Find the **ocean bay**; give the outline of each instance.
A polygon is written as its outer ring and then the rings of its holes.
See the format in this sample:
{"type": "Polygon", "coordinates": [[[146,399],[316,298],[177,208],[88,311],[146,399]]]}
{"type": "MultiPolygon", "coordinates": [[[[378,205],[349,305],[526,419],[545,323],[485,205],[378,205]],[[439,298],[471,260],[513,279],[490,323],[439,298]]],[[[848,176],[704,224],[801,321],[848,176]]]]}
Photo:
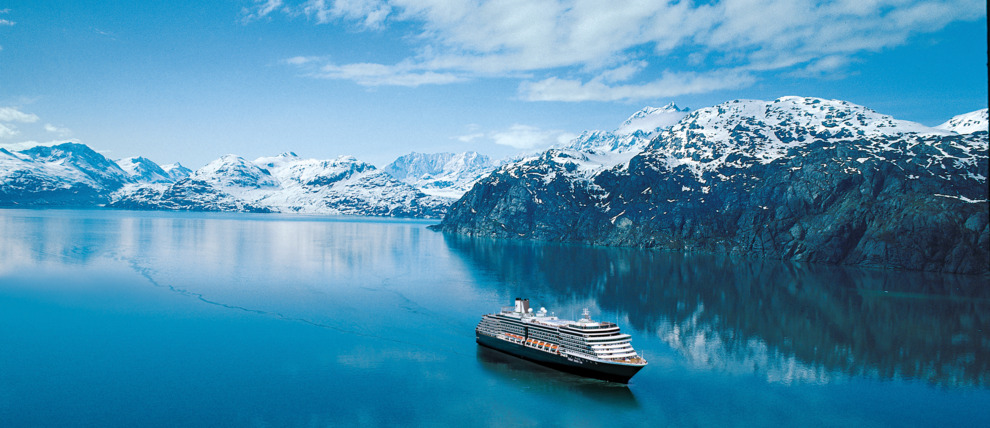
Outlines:
{"type": "Polygon", "coordinates": [[[704,426],[784,425],[869,426],[974,426],[990,424],[990,294],[979,277],[859,269],[731,258],[723,256],[470,239],[428,231],[429,222],[346,217],[140,212],[98,210],[0,210],[0,419],[13,426],[244,425],[301,426],[498,424],[704,426]],[[477,348],[473,330],[481,315],[509,304],[514,297],[525,297],[565,318],[575,319],[586,306],[596,319],[617,322],[651,363],[626,386],[578,378],[477,348]]]}

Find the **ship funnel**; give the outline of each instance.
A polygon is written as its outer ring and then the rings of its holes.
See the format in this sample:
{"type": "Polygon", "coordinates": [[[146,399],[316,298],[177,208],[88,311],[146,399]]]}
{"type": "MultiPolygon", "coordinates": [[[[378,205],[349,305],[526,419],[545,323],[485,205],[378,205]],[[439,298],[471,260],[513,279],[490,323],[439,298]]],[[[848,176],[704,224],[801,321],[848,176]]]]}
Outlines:
{"type": "Polygon", "coordinates": [[[523,303],[522,305],[523,300],[520,298],[516,298],[515,300],[514,311],[517,312],[525,312],[523,308],[523,303]]]}
{"type": "Polygon", "coordinates": [[[522,302],[523,313],[527,313],[531,312],[531,311],[529,303],[529,299],[523,299],[522,302]]]}

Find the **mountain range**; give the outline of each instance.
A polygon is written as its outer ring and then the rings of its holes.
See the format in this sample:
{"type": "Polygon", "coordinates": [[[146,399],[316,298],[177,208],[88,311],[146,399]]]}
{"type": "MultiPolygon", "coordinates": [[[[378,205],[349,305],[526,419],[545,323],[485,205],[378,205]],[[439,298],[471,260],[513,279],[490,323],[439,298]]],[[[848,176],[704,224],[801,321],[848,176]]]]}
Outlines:
{"type": "MultiPolygon", "coordinates": [[[[497,161],[476,152],[423,154],[414,152],[400,157],[382,169],[348,156],[330,160],[303,159],[292,153],[250,161],[235,155],[226,155],[195,171],[178,164],[161,166],[142,156],[112,161],[82,143],[64,143],[52,146],[39,146],[18,152],[0,151],[0,206],[103,206],[126,209],[155,210],[275,212],[438,218],[480,179],[508,160],[497,161]]],[[[615,132],[589,131],[571,143],[574,149],[597,154],[603,164],[612,164],[626,160],[645,146],[653,134],[683,116],[685,110],[670,105],[662,108],[647,108],[633,115],[615,132]]]]}
{"type": "Polygon", "coordinates": [[[236,155],[226,155],[174,182],[150,182],[146,180],[127,186],[111,195],[108,206],[115,208],[266,212],[283,212],[332,215],[361,215],[430,218],[440,218],[452,200],[427,194],[394,178],[385,172],[349,156],[343,156],[330,160],[303,159],[293,153],[284,153],[278,156],[265,157],[250,161],[236,155]]]}
{"type": "Polygon", "coordinates": [[[381,169],[346,155],[332,160],[305,159],[291,153],[251,160],[228,154],[195,171],[178,164],[160,166],[142,156],[111,161],[87,146],[73,142],[12,152],[0,148],[0,207],[60,206],[207,211],[277,212],[443,218],[436,230],[466,235],[692,251],[711,251],[782,259],[968,273],[987,273],[990,236],[987,211],[987,109],[959,115],[934,128],[900,120],[845,101],[785,96],[772,101],[737,100],[690,112],[675,105],[639,110],[612,131],[586,131],[573,140],[537,154],[496,161],[477,153],[409,153],[381,169]]]}
{"type": "Polygon", "coordinates": [[[987,109],[958,116],[935,128],[897,119],[845,101],[785,96],[774,101],[737,100],[692,112],[659,133],[625,162],[612,163],[598,152],[560,148],[498,168],[453,204],[437,230],[465,235],[691,251],[707,251],[792,260],[965,273],[988,273],[990,238],[988,222],[987,109]]]}
{"type": "MultiPolygon", "coordinates": [[[[102,206],[125,209],[206,211],[283,212],[336,215],[362,215],[429,218],[439,218],[458,194],[456,190],[447,189],[448,196],[433,196],[402,182],[372,165],[347,156],[331,160],[303,159],[292,153],[249,161],[236,155],[226,155],[195,171],[178,164],[160,166],[143,156],[112,161],[84,144],[64,143],[52,146],[39,146],[17,152],[0,149],[0,207],[89,207],[102,206]]],[[[466,179],[451,171],[441,171],[436,174],[462,186],[466,179]]],[[[421,155],[422,162],[437,162],[433,158],[450,158],[451,154],[421,155]]],[[[422,177],[418,182],[429,188],[441,187],[433,181],[422,177]]],[[[482,170],[476,168],[463,174],[480,174],[482,170]]]]}

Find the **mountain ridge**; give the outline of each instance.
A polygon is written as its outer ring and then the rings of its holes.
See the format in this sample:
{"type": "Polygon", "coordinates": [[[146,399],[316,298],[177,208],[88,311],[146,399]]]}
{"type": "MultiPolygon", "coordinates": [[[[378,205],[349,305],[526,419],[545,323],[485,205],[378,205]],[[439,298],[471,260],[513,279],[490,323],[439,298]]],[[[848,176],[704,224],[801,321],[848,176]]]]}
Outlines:
{"type": "Polygon", "coordinates": [[[501,167],[455,203],[436,230],[465,235],[691,251],[712,251],[779,259],[965,273],[986,273],[990,235],[987,219],[987,131],[964,134],[896,119],[844,101],[786,96],[773,101],[737,100],[694,111],[652,140],[644,150],[623,163],[588,174],[578,174],[584,160],[566,152],[551,150],[541,156],[501,167]]]}
{"type": "Polygon", "coordinates": [[[413,152],[399,157],[382,170],[402,182],[408,184],[428,194],[435,196],[456,199],[466,193],[475,182],[493,170],[499,163],[484,155],[471,151],[461,153],[452,153],[448,152],[429,154],[425,154],[413,152]]]}

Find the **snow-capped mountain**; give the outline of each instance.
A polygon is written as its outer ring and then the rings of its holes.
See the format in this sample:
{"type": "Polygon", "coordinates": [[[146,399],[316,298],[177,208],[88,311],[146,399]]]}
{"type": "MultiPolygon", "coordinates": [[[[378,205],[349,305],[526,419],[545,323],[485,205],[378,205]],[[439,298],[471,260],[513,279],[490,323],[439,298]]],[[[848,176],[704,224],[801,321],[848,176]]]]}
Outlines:
{"type": "Polygon", "coordinates": [[[142,157],[130,157],[128,158],[120,159],[116,161],[117,165],[129,175],[134,181],[152,183],[168,183],[176,181],[171,175],[161,167],[149,159],[142,157]]]}
{"type": "Polygon", "coordinates": [[[333,160],[302,159],[291,153],[250,161],[234,155],[226,155],[193,172],[177,163],[164,168],[145,158],[137,157],[112,161],[83,144],[66,143],[50,146],[39,146],[17,152],[0,149],[0,206],[77,206],[84,207],[107,206],[118,208],[206,211],[287,212],[436,218],[444,213],[452,200],[427,195],[352,157],[343,157],[333,160]]]}
{"type": "Polygon", "coordinates": [[[83,174],[90,178],[93,184],[114,186],[131,181],[130,176],[115,163],[83,144],[75,143],[64,143],[59,145],[49,146],[38,146],[19,152],[36,162],[52,165],[61,165],[83,174]]]}
{"type": "Polygon", "coordinates": [[[106,203],[111,192],[132,181],[129,175],[114,163],[85,145],[74,143],[64,143],[52,146],[38,146],[18,152],[11,152],[5,149],[0,149],[0,206],[91,206],[106,203]]]}
{"type": "Polygon", "coordinates": [[[293,153],[285,153],[278,156],[260,158],[252,162],[235,155],[226,155],[197,170],[188,178],[180,180],[170,186],[144,186],[137,189],[130,187],[116,194],[110,206],[137,209],[165,209],[270,212],[287,212],[319,214],[371,215],[405,217],[439,217],[447,208],[449,201],[427,195],[352,157],[343,156],[333,160],[302,159],[293,153]]]}
{"type": "Polygon", "coordinates": [[[273,177],[269,171],[254,164],[239,156],[227,154],[195,171],[190,178],[196,180],[204,181],[221,188],[239,189],[245,191],[257,189],[279,188],[279,181],[273,177]]]}
{"type": "Polygon", "coordinates": [[[350,156],[342,156],[332,160],[301,159],[291,152],[274,158],[259,158],[255,164],[269,169],[282,185],[282,191],[262,197],[258,202],[282,211],[336,214],[380,215],[406,217],[440,217],[450,201],[425,194],[410,186],[400,182],[372,165],[358,160],[350,156]]]}
{"type": "Polygon", "coordinates": [[[649,135],[671,127],[683,118],[690,110],[687,108],[680,108],[675,103],[671,103],[659,108],[648,106],[632,115],[615,130],[614,134],[624,135],[633,134],[637,132],[642,132],[649,135]]]}
{"type": "Polygon", "coordinates": [[[170,179],[174,182],[190,176],[194,172],[177,162],[172,164],[162,165],[161,169],[167,173],[170,179]]]}
{"type": "Polygon", "coordinates": [[[868,108],[843,101],[790,96],[771,101],[738,100],[695,111],[651,143],[650,150],[662,152],[664,160],[672,167],[684,165],[697,172],[701,169],[714,170],[726,165],[741,166],[740,162],[754,161],[765,164],[787,157],[789,152],[819,141],[851,141],[874,139],[876,144],[859,147],[867,152],[879,153],[891,150],[890,143],[929,137],[947,137],[955,133],[943,129],[933,128],[878,113],[868,108]]]}
{"type": "Polygon", "coordinates": [[[609,168],[619,164],[624,163],[643,150],[652,139],[662,131],[671,127],[687,114],[690,109],[678,107],[671,103],[661,108],[646,107],[635,113],[626,120],[615,130],[610,132],[598,130],[584,132],[576,138],[566,143],[557,145],[553,149],[576,151],[582,154],[572,153],[566,156],[574,158],[585,158],[583,171],[592,172],[609,168]],[[591,169],[591,163],[598,163],[597,167],[591,169]]]}
{"type": "Polygon", "coordinates": [[[387,173],[401,182],[408,184],[430,195],[453,199],[461,197],[477,181],[491,172],[498,164],[494,162],[487,156],[473,152],[424,154],[414,152],[400,157],[382,169],[387,173]]]}
{"type": "Polygon", "coordinates": [[[935,128],[951,131],[960,134],[969,134],[977,132],[990,132],[988,129],[988,108],[983,109],[960,115],[958,115],[935,128]]]}
{"type": "Polygon", "coordinates": [[[498,169],[454,203],[438,229],[461,234],[627,246],[717,251],[785,259],[984,274],[989,268],[985,261],[990,255],[990,228],[987,212],[987,132],[964,134],[896,119],[844,101],[785,96],[773,101],[737,100],[689,113],[676,124],[658,134],[642,151],[609,169],[596,169],[590,153],[556,149],[498,169]]]}

